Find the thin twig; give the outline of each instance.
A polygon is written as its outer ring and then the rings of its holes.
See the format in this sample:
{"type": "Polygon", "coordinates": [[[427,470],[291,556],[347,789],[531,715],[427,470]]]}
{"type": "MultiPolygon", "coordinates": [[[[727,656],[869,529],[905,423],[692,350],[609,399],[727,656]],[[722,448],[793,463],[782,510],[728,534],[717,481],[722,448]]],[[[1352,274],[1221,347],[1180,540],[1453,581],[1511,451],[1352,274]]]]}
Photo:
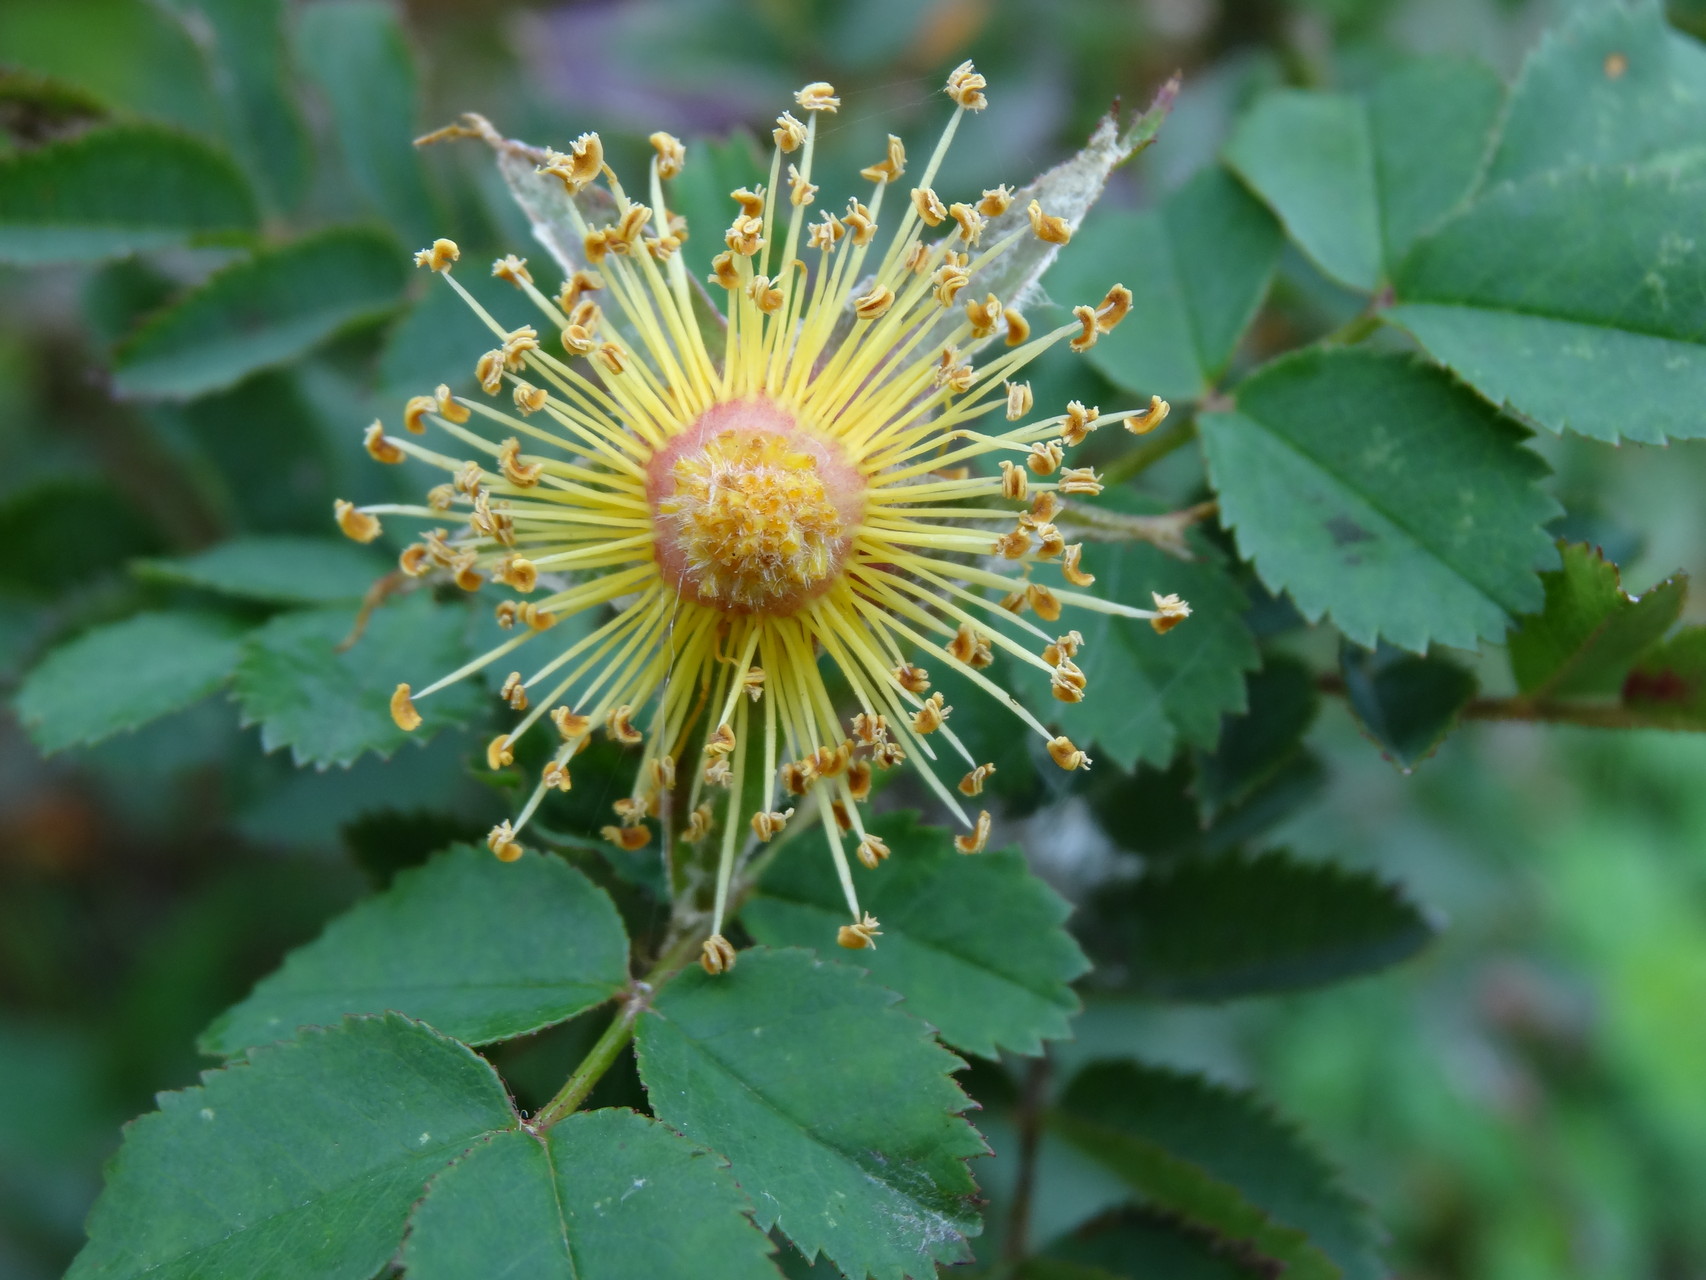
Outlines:
{"type": "Polygon", "coordinates": [[[1003,1261],[1014,1266],[1027,1256],[1037,1162],[1050,1075],[1050,1062],[1045,1052],[1028,1063],[1017,1116],[1018,1153],[1016,1178],[1003,1248],[1003,1261]]]}

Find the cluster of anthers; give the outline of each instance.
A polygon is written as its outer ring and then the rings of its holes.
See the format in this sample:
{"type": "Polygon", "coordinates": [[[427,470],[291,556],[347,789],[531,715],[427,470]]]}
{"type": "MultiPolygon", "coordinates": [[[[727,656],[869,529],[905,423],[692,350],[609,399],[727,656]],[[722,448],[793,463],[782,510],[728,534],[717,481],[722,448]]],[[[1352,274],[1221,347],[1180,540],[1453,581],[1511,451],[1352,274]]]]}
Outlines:
{"type": "Polygon", "coordinates": [[[655,133],[647,205],[629,198],[590,132],[537,167],[573,195],[602,180],[613,198],[613,222],[595,227],[568,201],[588,262],[549,297],[515,256],[492,267],[535,305],[546,326],[504,327],[453,276],[458,247],[441,239],[415,257],[457,291],[497,338],[476,366],[484,399],[438,392],[409,401],[398,437],[373,424],[366,447],[383,464],[415,458],[449,474],[420,505],[335,506],[342,531],[361,542],[379,536],[381,515],[420,517],[437,525],[400,554],[405,575],[443,574],[468,591],[491,579],[514,592],[495,607],[510,639],[417,692],[399,684],[391,713],[405,731],[419,726],[421,699],[508,659],[568,616],[614,606],[575,640],[501,681],[500,697],[522,718],[487,748],[492,768],[511,767],[516,740],[543,718],[560,738],[519,815],[492,830],[488,844],[501,860],[520,857],[519,835],[549,791],[571,789],[571,761],[597,731],[641,753],[635,781],[603,835],[625,851],[648,846],[654,821],[690,845],[720,841],[706,970],[725,971],[736,955],[722,934],[736,863],[797,819],[821,822],[852,917],[837,938],[848,949],[873,946],[879,922],[860,910],[843,844],[872,869],[891,852],[860,816],[875,773],[908,761],[968,830],[955,843],[967,855],[985,847],[991,817],[964,809],[995,768],[967,752],[923,661],[953,670],[1008,708],[1068,771],[1091,762],[985,674],[998,650],[1040,673],[1063,703],[1084,698],[1079,632],[1047,630],[1070,607],[1142,619],[1164,632],[1190,613],[1173,595],[1143,611],[1077,591],[1094,581],[1055,521],[1065,498],[1093,497],[1102,486],[1091,468],[1065,466],[1066,452],[1110,419],[1141,435],[1166,416],[1165,401],[1106,416],[1077,402],[1031,420],[1032,391],[1016,374],[1059,341],[1084,352],[1128,314],[1133,295],[1120,284],[1058,328],[1037,334],[1016,308],[974,288],[980,274],[1027,237],[1066,244],[1068,222],[998,186],[971,203],[944,203],[931,184],[964,113],[985,107],[985,80],[966,62],[947,81],[956,110],[915,188],[892,198],[908,162],[899,138],[866,170],[870,195],[810,218],[817,119],[840,106],[831,85],[808,84],[776,123],[768,186],[732,193],[738,207],[708,279],[727,294],[726,329],[707,341],[679,249],[688,232],[664,192],[685,161],[681,142],[655,133]],[[858,710],[844,723],[819,668],[825,658],[838,668],[858,710]],[[942,755],[959,755],[968,769],[955,786],[937,776],[942,755]],[[990,531],[1000,501],[1019,504],[1010,529],[990,531]],[[884,247],[876,243],[885,202],[896,224],[884,247]],[[1064,588],[1035,580],[1041,565],[1057,568],[1064,588]],[[444,443],[419,439],[430,424],[444,443]]]}

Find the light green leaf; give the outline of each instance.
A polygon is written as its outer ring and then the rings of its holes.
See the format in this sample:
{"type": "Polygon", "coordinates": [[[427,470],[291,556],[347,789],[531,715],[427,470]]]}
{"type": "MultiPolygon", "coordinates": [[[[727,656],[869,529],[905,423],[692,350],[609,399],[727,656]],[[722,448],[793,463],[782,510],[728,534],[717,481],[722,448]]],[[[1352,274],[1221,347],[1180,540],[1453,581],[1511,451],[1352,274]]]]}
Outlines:
{"type": "Polygon", "coordinates": [[[317,940],[289,954],[282,968],[260,982],[250,996],[217,1019],[200,1038],[202,1051],[222,1056],[293,1035],[299,1026],[334,1024],[342,1015],[399,1012],[473,1045],[513,1038],[553,1025],[613,997],[627,982],[627,940],[610,898],[562,860],[529,852],[514,864],[501,864],[485,849],[460,845],[397,877],[392,886],[332,922],[317,940]]]}
{"type": "Polygon", "coordinates": [[[654,1280],[687,1275],[699,1280],[774,1280],[779,1274],[768,1256],[772,1246],[751,1220],[751,1206],[721,1160],[652,1120],[625,1110],[602,1110],[572,1115],[541,1136],[515,1131],[497,1134],[438,1176],[414,1214],[403,1257],[410,1280],[466,1280],[478,1276],[512,1276],[535,1280],[654,1280]]]}
{"type": "Polygon", "coordinates": [[[1644,654],[1625,681],[1622,690],[1623,705],[1640,713],[1644,724],[1676,730],[1706,731],[1706,627],[1689,627],[1644,654]]]}
{"type": "Polygon", "coordinates": [[[145,580],[198,588],[234,597],[286,604],[313,604],[359,601],[392,566],[370,550],[344,540],[279,535],[240,537],[188,557],[134,561],[131,570],[145,580]]]}
{"type": "Polygon", "coordinates": [[[1636,4],[1577,5],[1566,23],[1547,33],[1529,56],[1511,92],[1508,110],[1485,177],[1487,186],[1561,169],[1629,164],[1702,147],[1701,123],[1706,116],[1706,49],[1668,26],[1660,5],[1644,0],[1636,4]]]}
{"type": "MultiPolygon", "coordinates": [[[[463,609],[436,605],[426,594],[418,593],[376,609],[358,641],[340,650],[356,628],[355,609],[329,608],[280,615],[249,635],[236,671],[235,690],[246,723],[260,723],[262,747],[269,752],[288,745],[297,764],[347,765],[368,750],[386,757],[411,737],[395,726],[388,708],[392,692],[408,676],[418,686],[459,666],[465,659],[463,609]]],[[[421,705],[427,724],[413,736],[419,738],[444,725],[465,723],[482,701],[477,683],[465,680],[446,689],[421,705]]]]}
{"type": "Polygon", "coordinates": [[[1284,1266],[1289,1280],[1382,1280],[1389,1272],[1379,1254],[1380,1236],[1365,1207],[1342,1190],[1336,1173],[1286,1124],[1275,1117],[1253,1095],[1209,1083],[1199,1077],[1136,1063],[1103,1061],[1086,1068],[1072,1081],[1050,1126],[1126,1180],[1150,1208],[1232,1240],[1240,1249],[1284,1266]]]}
{"type": "Polygon", "coordinates": [[[1370,973],[1409,958],[1430,941],[1439,927],[1393,886],[1370,875],[1331,864],[1300,862],[1282,850],[1251,857],[1239,853],[1201,854],[1172,860],[1101,896],[1094,907],[1094,936],[1104,941],[1127,987],[1138,994],[1171,1001],[1208,1002],[1317,987],[1370,973]]]}
{"type": "Polygon", "coordinates": [[[444,232],[412,140],[418,133],[418,87],[415,60],[395,7],[380,0],[322,0],[299,10],[294,42],[301,64],[328,101],[348,172],[367,200],[414,243],[423,245],[444,232]]]}
{"type": "Polygon", "coordinates": [[[1502,101],[1502,88],[1494,72],[1475,63],[1429,58],[1404,64],[1360,96],[1281,90],[1262,98],[1238,125],[1226,149],[1227,160],[1280,217],[1291,237],[1328,275],[1349,286],[1371,293],[1390,273],[1416,235],[1459,203],[1475,184],[1502,101]]]}
{"type": "Polygon", "coordinates": [[[1478,690],[1474,675],[1456,663],[1441,658],[1415,655],[1384,648],[1368,650],[1346,645],[1341,652],[1341,672],[1348,704],[1361,729],[1403,773],[1408,774],[1424,759],[1430,757],[1456,725],[1459,716],[1478,690]]]}
{"type": "Polygon", "coordinates": [[[636,1041],[642,1078],[657,1118],[730,1159],[735,1178],[753,1201],[761,1228],[779,1227],[810,1260],[821,1251],[845,1273],[891,1280],[932,1277],[935,1264],[967,1260],[967,1239],[981,1229],[972,1201],[976,1189],[963,1161],[986,1150],[961,1113],[970,1102],[948,1076],[959,1061],[935,1044],[924,1025],[892,1006],[897,997],[845,966],[822,964],[803,952],[748,949],[731,973],[712,978],[695,969],[671,982],[639,1024],[636,1041]]]}
{"type": "Polygon", "coordinates": [[[1087,354],[1094,366],[1121,387],[1179,402],[1197,401],[1221,378],[1264,297],[1279,256],[1283,237],[1269,212],[1220,167],[1210,165],[1154,208],[1143,212],[1101,210],[1092,213],[1048,278],[1050,292],[1064,301],[1096,300],[1113,280],[1125,281],[1140,299],[1131,314],[1087,354]]]}
{"type": "Polygon", "coordinates": [[[1562,544],[1562,568],[1543,576],[1545,603],[1541,611],[1521,618],[1507,641],[1512,669],[1520,691],[1529,698],[1615,694],[1637,658],[1663,636],[1680,616],[1687,590],[1687,576],[1675,574],[1635,599],[1623,592],[1619,571],[1598,549],[1585,544],[1562,544]]]}
{"type": "Polygon", "coordinates": [[[1199,429],[1224,520],[1270,590],[1287,592],[1311,622],[1326,614],[1353,641],[1370,647],[1379,638],[1418,652],[1434,641],[1471,649],[1479,638],[1502,637],[1509,616],[1538,608],[1543,597],[1536,571],[1556,564],[1556,549],[1539,527],[1557,508],[1535,485],[1545,465],[1522,445],[1520,430],[1442,372],[1403,356],[1348,349],[1311,349],[1275,361],[1240,385],[1236,412],[1202,415],[1199,429]]]}
{"type": "Polygon", "coordinates": [[[240,654],[240,627],[214,615],[186,613],[144,613],[121,622],[99,627],[50,652],[24,679],[14,707],[33,742],[45,753],[93,743],[135,728],[208,696],[228,680],[240,654]]]}
{"type": "Polygon", "coordinates": [[[204,1074],[200,1086],[158,1096],[159,1110],[134,1121],[107,1171],[107,1185],[89,1218],[89,1243],[72,1266],[68,1280],[245,1276],[258,1280],[368,1280],[397,1252],[410,1210],[433,1175],[490,1130],[514,1128],[518,1122],[494,1070],[467,1048],[405,1018],[355,1019],[252,1054],[244,1063],[204,1074]]]}
{"type": "Polygon", "coordinates": [[[0,261],[29,265],[70,262],[91,262],[148,250],[238,236],[255,228],[259,216],[243,175],[224,154],[196,139],[157,126],[132,124],[99,128],[74,139],[0,157],[0,261]]]}
{"type": "Polygon", "coordinates": [[[1071,908],[1031,873],[1018,849],[964,856],[955,850],[948,831],[915,825],[913,814],[894,814],[872,823],[870,829],[887,841],[893,855],[876,870],[854,869],[862,905],[882,922],[883,936],[876,950],[849,954],[831,945],[847,912],[831,862],[818,847],[790,847],[764,875],[758,895],[742,910],[742,921],[760,942],[813,948],[868,970],[876,981],[903,994],[906,1010],[934,1026],[950,1046],[993,1059],[999,1049],[1036,1055],[1045,1040],[1065,1038],[1079,1003],[1069,984],[1089,967],[1080,950],[1062,925],[1071,908]]]}
{"type": "Polygon", "coordinates": [[[144,323],[115,353],[115,388],[130,396],[188,398],[230,386],[253,372],[292,361],[351,324],[382,314],[398,301],[405,279],[406,263],[394,240],[383,234],[357,227],[329,230],[232,264],[144,323]]]}
{"type": "Polygon", "coordinates": [[[1680,168],[1553,173],[1495,190],[1417,245],[1394,279],[1398,303],[1385,317],[1413,334],[1433,355],[1495,403],[1507,406],[1555,432],[1570,430],[1601,440],[1657,442],[1706,436],[1706,250],[1706,238],[1689,232],[1706,206],[1706,162],[1680,168]]]}
{"type": "MultiPolygon", "coordinates": [[[[1193,536],[1188,546],[1195,559],[1186,562],[1144,541],[1086,542],[1082,565],[1097,578],[1089,591],[1102,598],[1153,610],[1153,593],[1178,594],[1192,606],[1192,616],[1163,636],[1146,622],[1070,608],[1061,616],[1059,630],[1078,629],[1086,642],[1076,661],[1089,681],[1085,700],[1070,706],[1057,702],[1031,668],[1022,669],[1020,693],[1043,720],[1056,725],[1095,758],[1128,770],[1141,761],[1164,766],[1183,744],[1211,748],[1217,739],[1223,713],[1244,709],[1244,673],[1260,664],[1255,643],[1242,619],[1246,601],[1210,543],[1193,536]]],[[[1109,495],[1103,505],[1136,505],[1109,495]]],[[[1066,524],[1068,538],[1078,533],[1066,524]]]]}

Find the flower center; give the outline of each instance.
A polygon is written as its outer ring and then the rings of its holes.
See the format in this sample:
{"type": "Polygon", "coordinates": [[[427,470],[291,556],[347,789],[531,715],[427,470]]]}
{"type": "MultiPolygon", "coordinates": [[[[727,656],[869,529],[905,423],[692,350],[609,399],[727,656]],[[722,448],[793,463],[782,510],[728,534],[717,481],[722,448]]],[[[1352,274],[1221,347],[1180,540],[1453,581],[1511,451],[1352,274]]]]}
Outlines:
{"type": "Polygon", "coordinates": [[[828,587],[840,570],[863,510],[864,482],[832,443],[800,429],[790,414],[765,398],[717,404],[655,456],[649,465],[648,490],[657,536],[656,555],[667,579],[686,597],[731,612],[789,615],[828,587]]]}

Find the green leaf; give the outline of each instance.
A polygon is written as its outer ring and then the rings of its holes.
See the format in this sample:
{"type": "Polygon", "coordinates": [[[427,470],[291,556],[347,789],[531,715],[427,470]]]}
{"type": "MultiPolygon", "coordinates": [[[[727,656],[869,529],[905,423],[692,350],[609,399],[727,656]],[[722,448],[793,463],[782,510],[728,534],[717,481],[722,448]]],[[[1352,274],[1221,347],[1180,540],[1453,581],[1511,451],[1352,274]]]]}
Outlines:
{"type": "Polygon", "coordinates": [[[106,117],[109,109],[104,100],[81,85],[16,66],[0,66],[0,126],[15,138],[38,143],[73,125],[106,117]]]}
{"type": "Polygon", "coordinates": [[[124,493],[95,474],[49,476],[18,488],[0,502],[0,545],[7,549],[0,561],[0,588],[39,599],[56,598],[119,566],[129,556],[159,548],[161,536],[124,493]]]}
{"type": "Polygon", "coordinates": [[[405,279],[406,264],[394,241],[387,235],[357,227],[329,230],[232,264],[147,321],[116,351],[114,385],[120,393],[131,396],[189,398],[233,385],[250,373],[290,362],[350,325],[385,312],[398,301],[405,279]]]}
{"type": "Polygon", "coordinates": [[[1419,652],[1431,641],[1472,649],[1479,638],[1502,637],[1509,616],[1538,608],[1544,596],[1536,572],[1556,564],[1556,550],[1540,527],[1558,508],[1535,484],[1546,466],[1522,445],[1522,432],[1445,374],[1408,357],[1348,349],[1309,349],[1275,361],[1240,385],[1236,412],[1202,415],[1200,433],[1223,517],[1269,590],[1287,592],[1312,623],[1328,612],[1339,629],[1359,644],[1373,645],[1378,637],[1419,652]]]}
{"type": "MultiPolygon", "coordinates": [[[[1043,1040],[1065,1038],[1079,1003],[1069,984],[1089,967],[1080,950],[1062,925],[1071,908],[1031,872],[1018,849],[969,856],[958,854],[947,831],[916,825],[912,813],[887,815],[869,828],[888,842],[893,856],[874,871],[854,868],[861,904],[882,922],[883,936],[876,950],[843,955],[906,998],[905,1009],[937,1028],[944,1041],[960,1050],[992,1058],[1002,1049],[1031,1055],[1041,1052],[1043,1040]]],[[[847,913],[834,868],[820,847],[788,848],[761,880],[759,894],[743,910],[741,920],[761,943],[827,949],[847,913]]]]}
{"type": "Polygon", "coordinates": [[[191,556],[133,562],[132,571],[145,580],[197,588],[235,597],[284,604],[317,604],[359,601],[392,566],[372,551],[345,540],[280,535],[240,537],[191,556]]]}
{"type": "Polygon", "coordinates": [[[1087,356],[1094,366],[1121,387],[1179,402],[1199,401],[1222,376],[1265,295],[1283,246],[1279,228],[1268,211],[1222,168],[1209,165],[1153,209],[1140,212],[1101,210],[1092,213],[1048,278],[1051,292],[1062,299],[1095,299],[1113,278],[1127,281],[1141,301],[1115,331],[1103,337],[1087,356]]]}
{"type": "Polygon", "coordinates": [[[736,1179],[755,1204],[760,1227],[778,1226],[810,1261],[820,1250],[845,1273],[892,1280],[932,1276],[934,1263],[965,1261],[980,1226],[973,1204],[975,1187],[963,1161],[986,1150],[974,1129],[959,1114],[971,1103],[949,1077],[959,1061],[934,1043],[924,1026],[892,1005],[897,997],[845,966],[824,964],[799,951],[742,951],[736,970],[715,978],[693,969],[671,983],[639,1023],[636,1041],[641,1073],[656,1117],[728,1158],[736,1179]]]}
{"type": "Polygon", "coordinates": [[[1360,97],[1280,89],[1262,98],[1239,123],[1225,149],[1227,161],[1277,213],[1294,241],[1331,277],[1351,287],[1371,293],[1401,257],[1413,237],[1456,205],[1474,186],[1503,97],[1497,75],[1476,63],[1430,58],[1405,64],[1360,97]]]}
{"type": "Polygon", "coordinates": [[[1599,549],[1583,544],[1561,544],[1562,568],[1543,576],[1545,603],[1539,612],[1520,618],[1508,641],[1511,666],[1519,689],[1529,698],[1616,694],[1637,658],[1663,636],[1680,616],[1687,590],[1687,576],[1678,573],[1637,598],[1623,592],[1618,567],[1606,560],[1599,549]]]}
{"type": "Polygon", "coordinates": [[[558,858],[529,853],[513,864],[501,864],[486,850],[463,845],[398,876],[390,889],[367,900],[331,923],[317,940],[289,954],[282,968],[261,981],[250,996],[214,1021],[198,1042],[204,1052],[222,1056],[293,1035],[299,1026],[332,1024],[344,1015],[397,1011],[472,1045],[510,1039],[560,1022],[609,999],[627,985],[627,938],[615,908],[603,891],[558,858]]]}
{"type": "Polygon", "coordinates": [[[1395,886],[1367,874],[1328,863],[1299,862],[1284,851],[1271,851],[1252,858],[1240,853],[1206,854],[1176,859],[1104,894],[1095,907],[1097,936],[1106,938],[1131,991],[1160,999],[1189,1002],[1214,1001],[1317,987],[1370,973],[1411,957],[1432,939],[1439,927],[1395,886]]]}
{"type": "Polygon", "coordinates": [[[1434,752],[1457,723],[1458,716],[1479,688],[1474,675],[1453,662],[1434,657],[1411,655],[1384,648],[1368,650],[1346,645],[1341,652],[1341,672],[1349,705],[1362,730],[1380,747],[1385,755],[1406,774],[1434,752]]]}
{"type": "Polygon", "coordinates": [[[143,251],[224,238],[254,229],[259,216],[243,175],[224,154],[196,139],[153,125],[129,124],[99,128],[74,139],[0,157],[0,261],[29,265],[96,261],[143,251]]]}
{"type": "Polygon", "coordinates": [[[1080,746],[1098,745],[1090,754],[1128,771],[1138,762],[1165,765],[1182,745],[1213,747],[1225,712],[1244,709],[1244,673],[1260,664],[1256,645],[1241,617],[1246,601],[1222,563],[1222,556],[1204,538],[1192,535],[1187,546],[1195,558],[1186,562],[1147,542],[1086,542],[1082,565],[1098,579],[1091,590],[1096,596],[1152,610],[1152,593],[1181,595],[1193,608],[1190,618],[1165,635],[1156,634],[1146,622],[1069,609],[1058,625],[1079,629],[1086,643],[1076,660],[1089,682],[1085,701],[1067,707],[1055,701],[1030,669],[1023,670],[1021,692],[1041,719],[1056,724],[1080,746]]]}
{"type": "Polygon", "coordinates": [[[187,706],[214,692],[229,679],[239,656],[240,632],[235,624],[213,615],[185,613],[146,613],[90,631],[50,652],[24,679],[14,707],[31,739],[45,754],[100,741],[187,706]]]}
{"type": "Polygon", "coordinates": [[[368,202],[415,243],[425,244],[443,231],[413,143],[418,130],[418,84],[414,58],[395,7],[379,0],[325,0],[300,9],[294,40],[301,64],[327,100],[348,171],[368,202]]]}
{"type": "Polygon", "coordinates": [[[1384,316],[1414,335],[1433,355],[1495,403],[1507,406],[1554,432],[1573,431],[1601,440],[1651,442],[1706,437],[1706,421],[1698,407],[1706,398],[1706,242],[1681,230],[1694,224],[1706,199],[1706,164],[1682,168],[1553,173],[1494,191],[1420,243],[1395,275],[1397,305],[1384,316]]]}
{"type": "Polygon", "coordinates": [[[89,1218],[89,1243],[72,1266],[68,1280],[150,1276],[165,1280],[233,1276],[303,1280],[364,1280],[381,1270],[398,1248],[410,1209],[434,1174],[484,1134],[518,1124],[503,1087],[492,1068],[466,1047],[395,1015],[355,1020],[253,1053],[245,1063],[204,1074],[200,1086],[158,1096],[160,1109],[134,1122],[107,1171],[107,1186],[89,1218]]]}
{"type": "MultiPolygon", "coordinates": [[[[374,611],[358,641],[339,651],[355,629],[356,611],[337,607],[280,615],[249,635],[236,671],[235,690],[246,723],[260,723],[262,747],[269,752],[288,745],[297,764],[347,765],[368,750],[386,757],[411,737],[395,726],[389,711],[390,698],[402,676],[437,678],[464,662],[464,610],[435,605],[428,595],[417,593],[374,611]]],[[[482,703],[477,682],[464,680],[442,691],[422,706],[427,724],[413,736],[420,737],[445,724],[464,724],[482,703]]]]}
{"type": "Polygon", "coordinates": [[[1642,656],[1624,682],[1622,696],[1624,706],[1641,713],[1644,722],[1652,726],[1680,730],[1706,731],[1706,626],[1685,629],[1642,656]]]}
{"type": "Polygon", "coordinates": [[[572,1115],[542,1135],[511,1131],[494,1136],[437,1177],[413,1217],[403,1257],[410,1280],[464,1280],[478,1276],[513,1276],[536,1280],[656,1280],[689,1275],[699,1280],[776,1280],[770,1242],[752,1223],[750,1205],[723,1162],[656,1122],[626,1110],[600,1110],[572,1115]]]}
{"type": "Polygon", "coordinates": [[[1215,752],[1203,755],[1198,764],[1197,794],[1209,816],[1218,816],[1241,805],[1272,782],[1305,751],[1301,739],[1315,718],[1319,703],[1314,677],[1307,665],[1286,657],[1270,657],[1247,682],[1248,709],[1241,715],[1226,717],[1215,752]]]}
{"type": "Polygon", "coordinates": [[[1563,25],[1547,33],[1528,58],[1512,90],[1501,134],[1487,166],[1487,186],[1553,170],[1639,162],[1701,147],[1700,121],[1706,116],[1706,53],[1697,42],[1670,29],[1658,3],[1578,6],[1563,25]]]}
{"type": "Polygon", "coordinates": [[[1261,1259],[1243,1256],[1224,1239],[1205,1232],[1193,1232],[1166,1218],[1129,1209],[1101,1216],[1067,1238],[1048,1246],[1048,1255],[1019,1273],[1023,1280],[1092,1280],[1095,1276],[1147,1280],[1154,1276],[1170,1280],[1259,1280],[1272,1274],[1261,1259]]]}
{"type": "Polygon", "coordinates": [[[1293,1130],[1247,1093],[1211,1084],[1195,1076],[1136,1063],[1106,1062],[1088,1066],[1071,1083],[1051,1126],[1122,1177],[1141,1195],[1147,1207],[1229,1240],[1244,1252],[1285,1266],[1288,1280],[1380,1280],[1389,1273],[1379,1254],[1380,1234],[1363,1206],[1343,1191],[1334,1172],[1293,1130]]]}

